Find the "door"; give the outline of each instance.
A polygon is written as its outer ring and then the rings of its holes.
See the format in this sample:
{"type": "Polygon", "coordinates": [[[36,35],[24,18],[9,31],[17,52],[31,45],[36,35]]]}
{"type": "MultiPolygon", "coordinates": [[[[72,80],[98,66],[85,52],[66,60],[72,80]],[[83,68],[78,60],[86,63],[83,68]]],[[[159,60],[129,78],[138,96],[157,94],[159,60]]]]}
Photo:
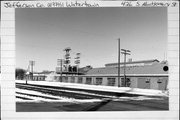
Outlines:
{"type": "Polygon", "coordinates": [[[138,78],[138,88],[146,89],[150,89],[150,79],[148,78],[138,78]]]}

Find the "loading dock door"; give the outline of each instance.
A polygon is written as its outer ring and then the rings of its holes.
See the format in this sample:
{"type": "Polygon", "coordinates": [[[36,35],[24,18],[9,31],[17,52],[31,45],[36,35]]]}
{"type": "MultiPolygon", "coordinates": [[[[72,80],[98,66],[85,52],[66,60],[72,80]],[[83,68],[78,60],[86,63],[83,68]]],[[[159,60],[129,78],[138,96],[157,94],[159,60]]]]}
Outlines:
{"type": "Polygon", "coordinates": [[[144,78],[138,78],[138,82],[137,80],[138,84],[138,88],[149,89],[150,89],[150,79],[144,78]]]}

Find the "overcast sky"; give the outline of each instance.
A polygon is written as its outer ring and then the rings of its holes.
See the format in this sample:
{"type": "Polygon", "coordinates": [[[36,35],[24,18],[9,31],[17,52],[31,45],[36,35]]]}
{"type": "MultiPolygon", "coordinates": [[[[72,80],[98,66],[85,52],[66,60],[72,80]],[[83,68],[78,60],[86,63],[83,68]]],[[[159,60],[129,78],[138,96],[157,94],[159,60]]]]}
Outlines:
{"type": "MultiPolygon", "coordinates": [[[[131,55],[126,57],[135,60],[141,60],[156,59],[160,60],[160,61],[164,59],[164,54],[167,50],[167,8],[157,8],[62,8],[24,9],[16,9],[16,27],[16,66],[22,68],[27,69],[28,63],[30,59],[36,61],[34,69],[35,71],[50,70],[54,70],[57,65],[57,58],[63,58],[64,54],[63,49],[67,47],[71,47],[71,57],[74,58],[76,53],[79,52],[81,53],[81,67],[88,65],[95,67],[103,67],[107,63],[112,63],[118,61],[117,53],[118,49],[118,38],[122,39],[121,40],[121,48],[128,49],[131,51],[131,55]]],[[[123,61],[123,57],[121,54],[121,61],[123,61]]]]}

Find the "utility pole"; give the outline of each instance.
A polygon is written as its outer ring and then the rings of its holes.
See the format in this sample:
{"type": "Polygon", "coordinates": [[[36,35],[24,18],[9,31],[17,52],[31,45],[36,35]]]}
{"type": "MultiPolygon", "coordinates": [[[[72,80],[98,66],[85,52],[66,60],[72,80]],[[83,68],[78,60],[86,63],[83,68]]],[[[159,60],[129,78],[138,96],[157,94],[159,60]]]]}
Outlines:
{"type": "Polygon", "coordinates": [[[31,66],[32,78],[31,78],[33,81],[33,66],[35,65],[35,61],[29,61],[30,66],[31,66]]]}
{"type": "Polygon", "coordinates": [[[60,66],[60,83],[62,80],[62,69],[63,63],[63,59],[58,59],[58,66],[60,66]]]}
{"type": "Polygon", "coordinates": [[[120,87],[120,37],[118,40],[118,87],[120,87]]]}
{"type": "Polygon", "coordinates": [[[27,83],[28,78],[29,80],[29,75],[30,71],[29,68],[29,64],[28,66],[25,79],[26,79],[26,85],[27,83]]]}
{"type": "Polygon", "coordinates": [[[61,58],[60,62],[61,72],[61,81],[62,79],[62,70],[63,60],[61,58]]]}
{"type": "Polygon", "coordinates": [[[130,55],[129,51],[130,53],[131,51],[130,50],[122,49],[121,50],[122,52],[120,53],[124,54],[124,76],[125,88],[126,86],[126,55],[130,55]]]}

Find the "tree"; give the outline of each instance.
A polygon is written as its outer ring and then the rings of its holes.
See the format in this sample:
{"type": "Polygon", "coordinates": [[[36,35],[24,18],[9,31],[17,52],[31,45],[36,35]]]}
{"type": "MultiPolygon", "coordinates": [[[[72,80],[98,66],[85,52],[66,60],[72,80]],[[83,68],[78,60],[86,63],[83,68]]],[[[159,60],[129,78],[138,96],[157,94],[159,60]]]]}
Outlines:
{"type": "Polygon", "coordinates": [[[26,70],[20,68],[16,68],[15,73],[16,80],[17,79],[23,80],[25,76],[26,70]]]}

